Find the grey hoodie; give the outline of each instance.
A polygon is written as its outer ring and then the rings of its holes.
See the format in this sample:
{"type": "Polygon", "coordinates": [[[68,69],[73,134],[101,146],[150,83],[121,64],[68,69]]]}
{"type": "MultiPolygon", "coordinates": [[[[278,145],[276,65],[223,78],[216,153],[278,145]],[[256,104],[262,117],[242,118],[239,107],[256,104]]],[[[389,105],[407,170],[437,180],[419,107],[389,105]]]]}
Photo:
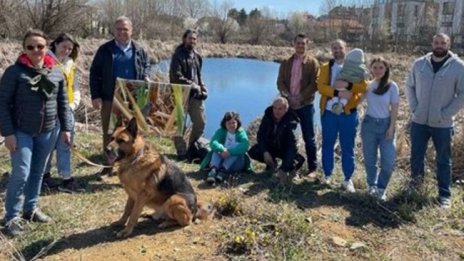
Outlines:
{"type": "Polygon", "coordinates": [[[406,85],[406,94],[412,114],[412,118],[413,122],[439,128],[447,128],[453,126],[453,117],[464,105],[464,63],[456,54],[449,52],[451,56],[435,74],[433,71],[433,67],[431,63],[432,52],[415,61],[407,78],[406,85]]]}

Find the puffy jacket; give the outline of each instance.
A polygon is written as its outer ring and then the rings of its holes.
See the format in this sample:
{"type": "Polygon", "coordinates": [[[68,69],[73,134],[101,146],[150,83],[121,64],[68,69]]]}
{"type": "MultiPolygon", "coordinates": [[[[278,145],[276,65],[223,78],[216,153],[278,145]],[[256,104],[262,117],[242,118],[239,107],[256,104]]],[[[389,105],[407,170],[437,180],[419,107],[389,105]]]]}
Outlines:
{"type": "Polygon", "coordinates": [[[37,134],[52,131],[56,126],[58,117],[60,121],[62,131],[72,131],[71,112],[68,103],[64,78],[62,72],[56,67],[52,68],[46,76],[49,81],[52,82],[54,87],[48,98],[41,92],[33,87],[30,82],[32,78],[38,75],[38,71],[18,62],[6,69],[0,81],[0,132],[2,136],[7,136],[15,134],[16,129],[31,134],[37,134]]]}
{"type": "MultiPolygon", "coordinates": [[[[106,101],[112,101],[113,99],[116,79],[113,75],[113,52],[112,47],[116,44],[114,39],[100,46],[96,53],[90,68],[90,76],[89,82],[92,100],[99,98],[106,101]]],[[[131,42],[134,49],[135,61],[136,80],[143,80],[147,75],[150,65],[148,56],[144,49],[134,41],[131,42]]]]}
{"type": "Polygon", "coordinates": [[[294,111],[290,109],[283,117],[280,122],[276,123],[273,116],[273,110],[272,105],[266,109],[257,133],[257,142],[262,152],[269,151],[272,149],[279,150],[292,147],[296,147],[297,142],[295,133],[297,126],[299,122],[298,118],[294,111]]]}
{"type": "Polygon", "coordinates": [[[450,52],[451,56],[435,74],[431,62],[432,52],[416,60],[413,65],[406,82],[406,93],[412,114],[412,120],[417,123],[427,125],[433,127],[444,128],[453,126],[453,117],[464,105],[464,62],[455,54],[450,52]]]}

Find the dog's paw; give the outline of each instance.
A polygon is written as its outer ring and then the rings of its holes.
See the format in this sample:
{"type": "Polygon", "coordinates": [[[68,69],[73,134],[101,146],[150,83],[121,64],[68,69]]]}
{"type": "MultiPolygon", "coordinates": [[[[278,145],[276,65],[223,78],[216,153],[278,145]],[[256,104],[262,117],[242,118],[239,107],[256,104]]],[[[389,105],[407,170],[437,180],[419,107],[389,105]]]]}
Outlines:
{"type": "Polygon", "coordinates": [[[116,227],[120,227],[125,225],[126,221],[124,220],[119,219],[119,220],[116,221],[110,224],[110,226],[116,227]]]}
{"type": "Polygon", "coordinates": [[[115,235],[119,238],[125,238],[132,234],[132,229],[130,229],[126,228],[122,230],[115,235]]]}

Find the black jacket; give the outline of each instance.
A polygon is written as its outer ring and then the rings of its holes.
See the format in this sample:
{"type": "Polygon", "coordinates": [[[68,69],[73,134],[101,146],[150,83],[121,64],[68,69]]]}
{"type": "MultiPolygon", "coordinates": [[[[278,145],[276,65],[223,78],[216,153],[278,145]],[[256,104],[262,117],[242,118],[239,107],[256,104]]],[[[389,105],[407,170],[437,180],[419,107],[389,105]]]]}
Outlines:
{"type": "Polygon", "coordinates": [[[193,53],[193,59],[190,55],[190,51],[185,48],[183,44],[176,48],[171,60],[170,69],[169,75],[171,83],[186,84],[190,84],[195,83],[199,85],[203,88],[204,84],[201,73],[202,65],[202,58],[199,53],[194,50],[193,53]],[[196,77],[194,78],[192,74],[192,68],[194,68],[196,72],[196,77]]]}
{"type": "Polygon", "coordinates": [[[16,130],[20,130],[29,134],[37,134],[52,131],[56,126],[57,122],[57,118],[59,118],[62,131],[72,131],[71,111],[68,102],[64,77],[61,71],[56,67],[50,70],[46,77],[52,84],[49,97],[45,96],[41,91],[36,89],[30,82],[32,78],[38,75],[37,71],[18,62],[8,67],[1,78],[0,85],[0,135],[7,136],[15,134],[16,130]]]}
{"type": "Polygon", "coordinates": [[[273,114],[273,110],[272,105],[266,109],[259,128],[257,135],[257,141],[261,151],[285,150],[289,148],[296,148],[296,136],[295,132],[299,122],[298,118],[293,110],[289,109],[287,113],[283,117],[280,122],[276,123],[273,114]]]}
{"type": "MultiPolygon", "coordinates": [[[[112,101],[114,93],[116,79],[113,75],[113,46],[116,44],[114,39],[100,46],[96,53],[90,68],[90,76],[89,82],[92,100],[99,98],[106,101],[112,101]]],[[[135,61],[136,80],[142,80],[146,77],[150,66],[150,62],[147,54],[142,47],[132,40],[132,45],[134,49],[135,61]]]]}

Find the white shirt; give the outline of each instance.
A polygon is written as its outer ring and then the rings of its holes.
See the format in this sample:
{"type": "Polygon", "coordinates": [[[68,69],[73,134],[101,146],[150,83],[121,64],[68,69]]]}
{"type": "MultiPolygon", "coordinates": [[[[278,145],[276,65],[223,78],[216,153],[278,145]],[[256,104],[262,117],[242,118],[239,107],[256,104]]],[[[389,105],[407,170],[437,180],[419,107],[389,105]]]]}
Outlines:
{"type": "Polygon", "coordinates": [[[225,143],[224,146],[228,149],[234,148],[238,143],[236,141],[235,137],[235,133],[232,133],[228,131],[226,137],[225,143]]]}

